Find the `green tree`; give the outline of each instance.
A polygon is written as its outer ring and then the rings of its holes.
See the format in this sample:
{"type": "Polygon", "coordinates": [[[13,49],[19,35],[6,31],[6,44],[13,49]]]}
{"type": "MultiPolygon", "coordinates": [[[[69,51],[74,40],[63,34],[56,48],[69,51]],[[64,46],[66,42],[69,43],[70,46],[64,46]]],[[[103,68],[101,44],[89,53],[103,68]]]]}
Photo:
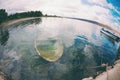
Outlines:
{"type": "Polygon", "coordinates": [[[4,22],[6,20],[8,15],[6,11],[4,10],[6,9],[0,9],[0,23],[4,22]]]}
{"type": "Polygon", "coordinates": [[[24,18],[29,17],[38,17],[43,16],[42,12],[38,11],[32,11],[28,12],[16,13],[8,16],[8,18],[9,20],[14,19],[24,18]]]}

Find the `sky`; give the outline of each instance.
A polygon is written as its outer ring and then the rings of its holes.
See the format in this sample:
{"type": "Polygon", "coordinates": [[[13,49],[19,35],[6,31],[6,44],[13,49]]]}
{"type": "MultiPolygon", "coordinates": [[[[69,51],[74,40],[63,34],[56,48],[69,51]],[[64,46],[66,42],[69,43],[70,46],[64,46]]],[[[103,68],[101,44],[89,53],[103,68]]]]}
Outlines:
{"type": "Polygon", "coordinates": [[[55,15],[62,16],[78,18],[90,19],[91,20],[98,21],[98,22],[106,24],[115,28],[115,29],[120,31],[120,0],[0,0],[0,9],[6,9],[6,11],[10,14],[18,12],[21,12],[35,10],[33,11],[38,10],[42,11],[43,14],[55,15]]]}

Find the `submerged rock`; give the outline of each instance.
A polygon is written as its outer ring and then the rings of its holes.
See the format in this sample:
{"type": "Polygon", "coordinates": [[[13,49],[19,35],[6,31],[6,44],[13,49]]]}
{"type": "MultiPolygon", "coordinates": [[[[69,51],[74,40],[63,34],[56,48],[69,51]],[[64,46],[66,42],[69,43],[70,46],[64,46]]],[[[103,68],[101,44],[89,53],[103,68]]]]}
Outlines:
{"type": "Polygon", "coordinates": [[[62,56],[63,52],[63,47],[62,43],[59,39],[49,38],[44,40],[35,41],[35,48],[38,54],[44,59],[48,61],[53,62],[57,60],[62,56]]]}

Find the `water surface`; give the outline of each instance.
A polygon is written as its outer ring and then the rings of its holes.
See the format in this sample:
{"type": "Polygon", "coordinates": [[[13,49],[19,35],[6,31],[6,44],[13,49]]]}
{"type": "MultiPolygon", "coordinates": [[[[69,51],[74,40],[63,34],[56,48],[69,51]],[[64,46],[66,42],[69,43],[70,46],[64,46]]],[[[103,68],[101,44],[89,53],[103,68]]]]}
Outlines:
{"type": "Polygon", "coordinates": [[[112,64],[117,54],[117,42],[111,39],[100,33],[100,31],[101,27],[97,25],[83,21],[79,21],[70,19],[62,18],[40,18],[36,19],[22,22],[18,24],[15,24],[8,27],[10,28],[5,28],[1,27],[0,32],[0,70],[2,71],[14,80],[80,80],[85,77],[92,76],[104,69],[105,68],[91,68],[93,67],[101,65],[103,63],[107,63],[112,64]],[[35,47],[36,42],[36,46],[41,49],[39,49],[41,54],[37,51],[35,47]],[[55,53],[57,53],[58,57],[56,59],[55,53]],[[49,60],[51,59],[55,60],[53,61],[49,60]]]}

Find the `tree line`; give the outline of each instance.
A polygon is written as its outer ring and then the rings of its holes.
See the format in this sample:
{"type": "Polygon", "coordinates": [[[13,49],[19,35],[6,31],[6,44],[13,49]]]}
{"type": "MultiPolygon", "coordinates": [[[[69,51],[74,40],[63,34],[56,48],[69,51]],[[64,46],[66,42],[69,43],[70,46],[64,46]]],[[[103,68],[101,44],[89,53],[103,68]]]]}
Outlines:
{"type": "Polygon", "coordinates": [[[31,11],[19,13],[17,13],[9,15],[8,14],[5,9],[0,9],[0,24],[5,21],[16,19],[24,18],[31,17],[39,17],[43,16],[42,12],[40,11],[31,11]]]}

